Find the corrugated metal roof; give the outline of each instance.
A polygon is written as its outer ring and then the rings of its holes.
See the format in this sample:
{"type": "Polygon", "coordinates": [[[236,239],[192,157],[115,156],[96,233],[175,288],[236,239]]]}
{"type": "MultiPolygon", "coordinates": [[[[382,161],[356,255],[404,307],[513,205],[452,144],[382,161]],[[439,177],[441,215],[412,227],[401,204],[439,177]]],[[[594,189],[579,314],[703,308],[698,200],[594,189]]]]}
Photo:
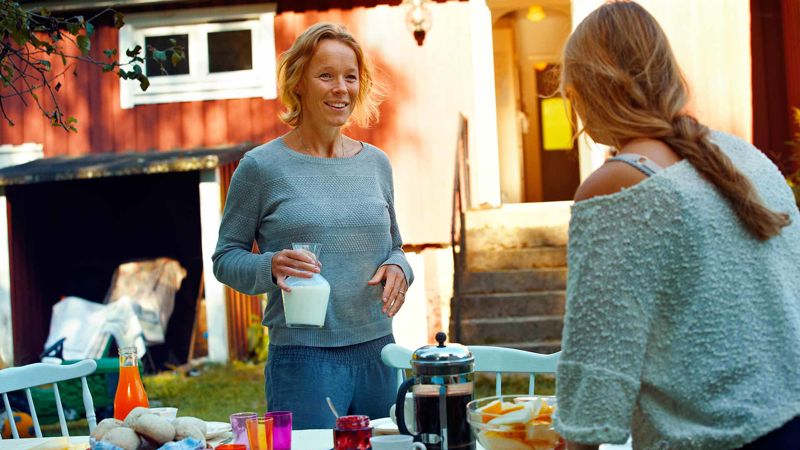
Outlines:
{"type": "Polygon", "coordinates": [[[61,156],[38,159],[27,163],[0,169],[0,186],[7,186],[47,182],[134,175],[143,175],[161,173],[207,170],[239,160],[252,147],[248,144],[234,147],[180,151],[167,151],[112,153],[92,154],[73,157],[61,156]]]}

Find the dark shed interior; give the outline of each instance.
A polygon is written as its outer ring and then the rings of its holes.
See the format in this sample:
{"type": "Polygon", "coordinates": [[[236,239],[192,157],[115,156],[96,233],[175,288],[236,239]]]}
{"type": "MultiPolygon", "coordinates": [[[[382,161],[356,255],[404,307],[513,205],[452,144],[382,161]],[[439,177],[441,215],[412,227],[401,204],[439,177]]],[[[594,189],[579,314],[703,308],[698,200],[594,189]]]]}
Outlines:
{"type": "Polygon", "coordinates": [[[177,260],[188,272],[176,296],[175,308],[168,325],[166,343],[148,348],[156,365],[186,362],[202,272],[199,197],[199,171],[144,175],[44,183],[8,187],[6,193],[9,204],[12,314],[14,326],[15,365],[37,362],[48,334],[52,305],[63,296],[74,295],[93,301],[102,302],[109,288],[114,270],[123,262],[166,256],[177,260]]]}
{"type": "Polygon", "coordinates": [[[175,307],[168,324],[165,343],[148,347],[152,369],[162,369],[167,364],[183,364],[188,359],[203,268],[201,238],[199,184],[201,169],[211,169],[241,158],[244,149],[229,149],[181,152],[158,152],[147,154],[92,155],[76,158],[49,158],[0,170],[0,185],[4,185],[7,200],[11,301],[15,366],[38,362],[49,332],[52,307],[61,297],[72,295],[98,302],[103,301],[110,286],[115,269],[123,262],[164,257],[176,259],[188,273],[175,297],[175,307]]]}

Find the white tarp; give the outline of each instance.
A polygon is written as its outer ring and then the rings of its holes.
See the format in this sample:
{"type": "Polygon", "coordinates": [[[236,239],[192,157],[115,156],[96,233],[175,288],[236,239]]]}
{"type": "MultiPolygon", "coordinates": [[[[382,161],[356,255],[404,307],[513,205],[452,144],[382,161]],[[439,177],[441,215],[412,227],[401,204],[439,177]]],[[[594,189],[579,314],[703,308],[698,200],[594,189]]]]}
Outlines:
{"type": "Polygon", "coordinates": [[[107,356],[103,354],[110,336],[114,338],[118,347],[136,346],[140,358],[146,351],[141,327],[130,302],[122,301],[108,305],[70,296],[66,297],[55,304],[52,309],[50,331],[44,349],[48,348],[62,338],[66,338],[63,347],[63,356],[64,360],[83,359],[95,359],[107,356]]]}

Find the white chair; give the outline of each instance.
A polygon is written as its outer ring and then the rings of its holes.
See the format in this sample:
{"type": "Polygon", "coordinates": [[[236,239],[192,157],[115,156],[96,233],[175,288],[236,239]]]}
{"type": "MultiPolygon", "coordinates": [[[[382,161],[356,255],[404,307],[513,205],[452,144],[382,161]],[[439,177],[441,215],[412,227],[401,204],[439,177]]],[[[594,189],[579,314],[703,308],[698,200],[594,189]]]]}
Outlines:
{"type": "Polygon", "coordinates": [[[555,373],[558,360],[560,356],[561,351],[551,354],[542,354],[516,349],[492,346],[468,346],[475,359],[475,372],[495,372],[496,395],[501,395],[502,385],[502,373],[529,373],[529,385],[528,394],[533,396],[535,385],[535,375],[539,373],[555,373]]]}
{"type": "MultiPolygon", "coordinates": [[[[80,378],[82,387],[83,402],[90,433],[94,430],[96,423],[96,417],[93,402],[86,378],[96,371],[97,363],[93,360],[84,360],[77,363],[68,365],[60,365],[44,363],[37,363],[19,367],[14,367],[0,370],[0,387],[7,417],[14,418],[12,413],[7,393],[24,389],[34,425],[36,437],[41,438],[42,436],[30,388],[43,385],[52,384],[62,436],[69,436],[61,400],[57,383],[64,381],[80,378]]],[[[15,440],[20,438],[14,419],[10,420],[12,435],[15,440]]]]}
{"type": "MultiPolygon", "coordinates": [[[[533,396],[535,385],[535,374],[540,373],[555,373],[558,360],[561,352],[550,354],[542,354],[509,348],[490,346],[467,346],[475,359],[475,372],[491,372],[495,374],[496,395],[501,395],[502,387],[502,373],[529,373],[529,385],[528,394],[533,396]]],[[[381,356],[383,363],[389,367],[397,369],[398,377],[398,387],[405,377],[404,370],[411,369],[410,361],[413,351],[397,344],[388,344],[382,349],[381,356]]]]}

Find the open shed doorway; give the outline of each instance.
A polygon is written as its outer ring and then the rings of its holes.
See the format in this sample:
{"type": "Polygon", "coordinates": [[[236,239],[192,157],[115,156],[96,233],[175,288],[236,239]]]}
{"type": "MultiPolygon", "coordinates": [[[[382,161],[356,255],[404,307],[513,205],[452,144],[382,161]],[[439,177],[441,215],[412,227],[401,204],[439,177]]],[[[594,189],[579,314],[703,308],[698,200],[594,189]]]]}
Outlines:
{"type": "Polygon", "coordinates": [[[579,160],[577,145],[572,139],[574,116],[557,92],[560,54],[571,31],[571,4],[569,0],[488,0],[493,22],[493,37],[501,196],[502,203],[527,203],[571,200],[580,182],[579,160]]]}
{"type": "Polygon", "coordinates": [[[9,251],[11,278],[11,298],[15,365],[37,362],[48,334],[52,306],[63,296],[73,295],[102,303],[109,288],[114,270],[122,263],[133,260],[167,257],[177,260],[188,273],[175,297],[175,307],[168,325],[165,343],[148,347],[155,369],[161,369],[167,364],[186,363],[191,340],[202,270],[201,235],[199,191],[200,171],[190,171],[147,175],[119,176],[82,180],[56,181],[8,186],[4,189],[8,203],[9,251]]]}

